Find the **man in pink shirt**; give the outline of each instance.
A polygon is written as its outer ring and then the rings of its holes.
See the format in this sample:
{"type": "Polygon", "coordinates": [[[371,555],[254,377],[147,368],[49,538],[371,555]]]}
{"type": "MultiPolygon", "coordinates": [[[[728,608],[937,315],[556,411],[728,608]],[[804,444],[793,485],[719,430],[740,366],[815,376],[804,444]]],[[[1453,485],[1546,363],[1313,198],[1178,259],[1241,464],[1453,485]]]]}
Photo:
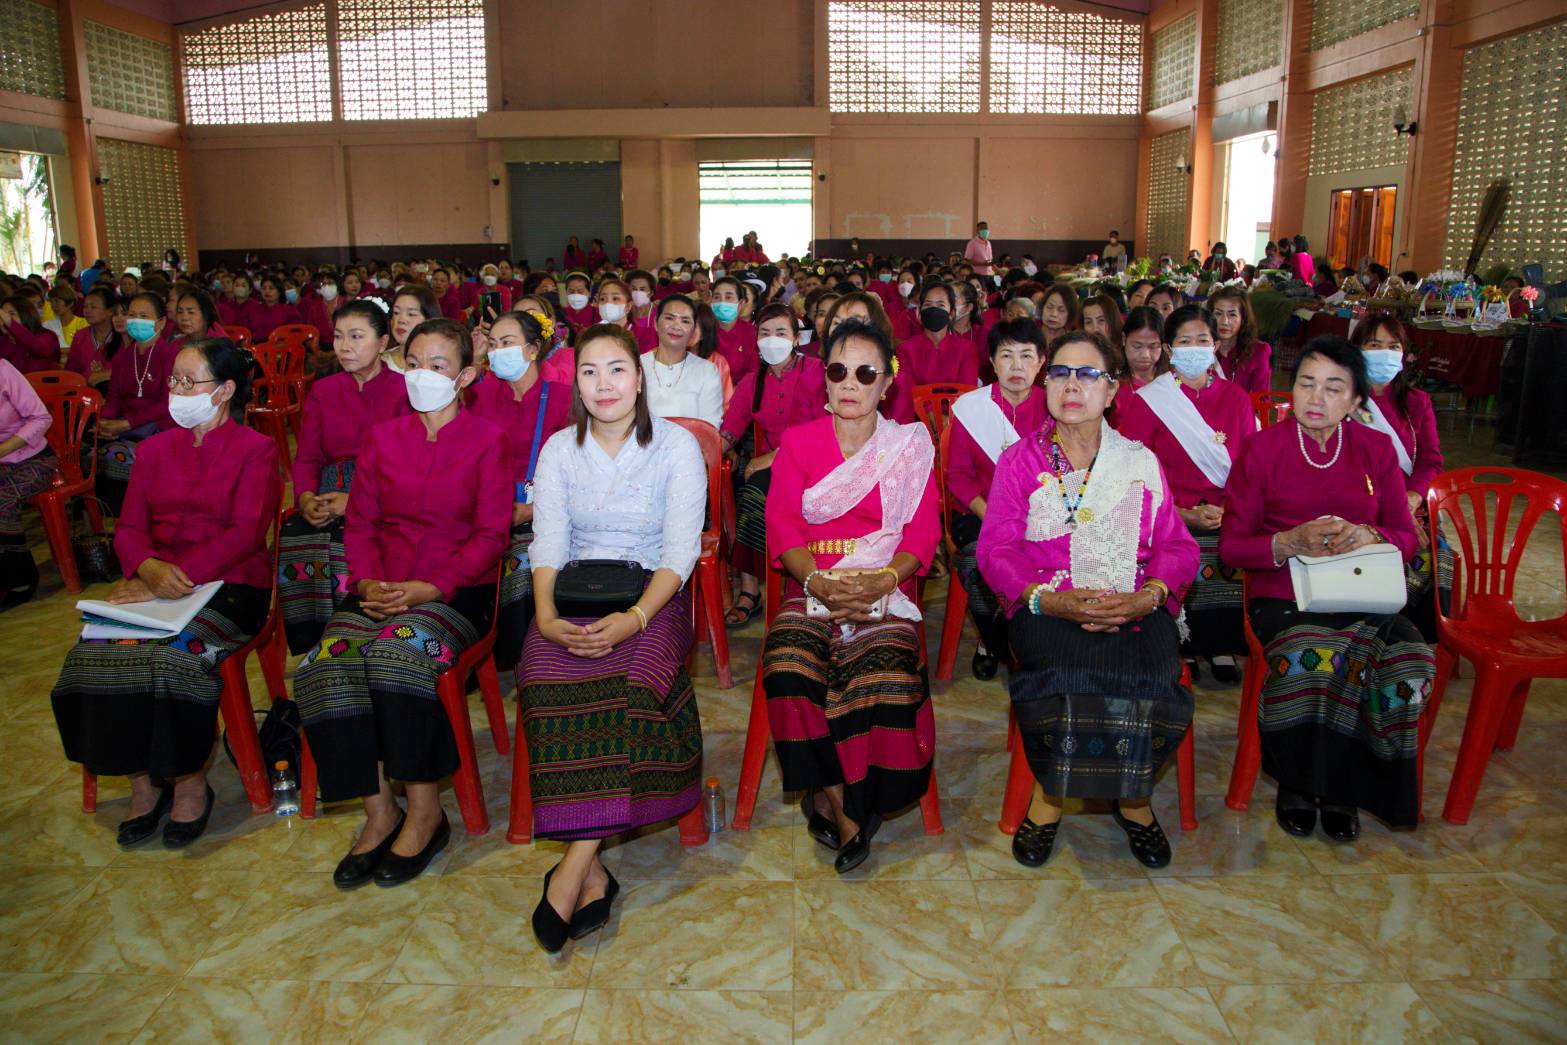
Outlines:
{"type": "Polygon", "coordinates": [[[988,225],[984,220],[977,223],[975,236],[967,243],[963,257],[972,264],[974,273],[988,277],[992,274],[992,248],[990,243],[988,225]]]}

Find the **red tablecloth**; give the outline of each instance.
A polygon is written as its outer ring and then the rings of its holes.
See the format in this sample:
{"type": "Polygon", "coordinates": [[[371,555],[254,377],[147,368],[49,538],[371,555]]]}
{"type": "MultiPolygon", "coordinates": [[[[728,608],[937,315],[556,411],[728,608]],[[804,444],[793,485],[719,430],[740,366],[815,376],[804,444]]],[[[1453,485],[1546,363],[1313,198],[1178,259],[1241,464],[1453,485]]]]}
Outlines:
{"type": "MultiPolygon", "coordinates": [[[[1421,369],[1426,376],[1458,386],[1467,398],[1477,398],[1495,394],[1499,388],[1505,339],[1501,334],[1485,335],[1441,329],[1422,329],[1409,325],[1410,347],[1418,358],[1421,369]]],[[[1320,335],[1348,336],[1350,319],[1327,312],[1318,312],[1307,321],[1300,338],[1300,344],[1320,335]]]]}

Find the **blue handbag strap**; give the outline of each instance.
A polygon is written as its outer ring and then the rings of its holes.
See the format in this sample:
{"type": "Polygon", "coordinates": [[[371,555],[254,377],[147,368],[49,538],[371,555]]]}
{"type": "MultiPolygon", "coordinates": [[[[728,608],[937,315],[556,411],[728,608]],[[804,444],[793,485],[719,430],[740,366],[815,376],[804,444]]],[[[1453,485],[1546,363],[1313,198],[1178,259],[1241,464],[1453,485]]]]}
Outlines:
{"type": "Polygon", "coordinates": [[[549,382],[542,381],[541,392],[526,475],[526,482],[531,482],[534,476],[536,465],[540,450],[542,431],[547,407],[549,382]]]}

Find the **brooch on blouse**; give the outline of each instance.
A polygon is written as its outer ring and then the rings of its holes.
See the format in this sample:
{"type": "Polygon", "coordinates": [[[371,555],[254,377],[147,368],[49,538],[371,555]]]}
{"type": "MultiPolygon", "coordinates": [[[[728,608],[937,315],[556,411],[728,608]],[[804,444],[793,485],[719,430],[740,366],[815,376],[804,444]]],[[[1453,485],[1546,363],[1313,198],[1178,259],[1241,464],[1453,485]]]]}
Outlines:
{"type": "Polygon", "coordinates": [[[1216,444],[1223,445],[1226,443],[1226,434],[1222,431],[1216,431],[1213,436],[1213,440],[1216,444]]]}

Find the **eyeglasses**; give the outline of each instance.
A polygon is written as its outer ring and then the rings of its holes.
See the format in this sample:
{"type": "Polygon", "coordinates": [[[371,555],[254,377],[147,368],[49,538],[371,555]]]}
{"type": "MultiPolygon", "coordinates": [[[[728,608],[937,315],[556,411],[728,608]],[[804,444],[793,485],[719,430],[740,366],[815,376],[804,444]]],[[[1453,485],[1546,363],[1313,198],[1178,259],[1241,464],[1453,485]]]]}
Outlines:
{"type": "MultiPolygon", "coordinates": [[[[866,386],[874,384],[878,377],[888,372],[870,365],[860,365],[854,369],[853,373],[859,383],[866,386]]],[[[826,367],[826,376],[831,383],[841,383],[847,378],[850,372],[846,364],[839,362],[833,362],[826,367]]]]}
{"type": "Polygon", "coordinates": [[[1111,376],[1108,372],[1099,368],[1090,366],[1073,367],[1059,364],[1046,367],[1045,374],[1048,381],[1063,382],[1074,376],[1080,385],[1092,385],[1111,376]]]}
{"type": "Polygon", "coordinates": [[[193,389],[196,385],[208,383],[216,383],[216,379],[192,379],[187,376],[171,375],[166,380],[167,387],[172,390],[178,388],[187,392],[193,389]]]}

